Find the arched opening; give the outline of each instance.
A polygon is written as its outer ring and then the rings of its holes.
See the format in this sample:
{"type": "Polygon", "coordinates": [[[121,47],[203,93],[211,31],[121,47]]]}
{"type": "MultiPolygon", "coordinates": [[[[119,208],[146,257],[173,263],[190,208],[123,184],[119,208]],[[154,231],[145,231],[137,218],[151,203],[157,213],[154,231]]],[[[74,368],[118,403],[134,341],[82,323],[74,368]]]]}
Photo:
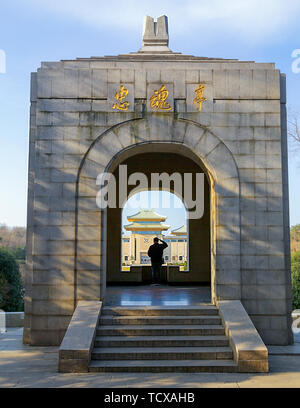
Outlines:
{"type": "MultiPolygon", "coordinates": [[[[188,255],[189,251],[188,226],[187,212],[182,199],[172,192],[155,190],[146,190],[134,194],[129,197],[122,211],[121,257],[120,261],[121,272],[124,272],[124,277],[129,276],[134,266],[147,266],[150,273],[151,260],[148,255],[149,246],[153,244],[153,239],[157,237],[167,243],[168,247],[164,251],[163,255],[164,275],[161,280],[167,283],[167,277],[165,271],[168,266],[173,266],[178,265],[181,272],[187,272],[189,269],[189,260],[188,255]]],[[[147,280],[151,282],[151,274],[148,273],[147,280]]],[[[144,277],[146,279],[146,273],[144,277]]]]}
{"type": "MultiPolygon", "coordinates": [[[[108,172],[113,173],[118,180],[118,168],[120,164],[129,163],[132,171],[151,171],[151,165],[155,172],[164,172],[168,167],[171,173],[179,169],[184,170],[184,166],[193,167],[204,174],[205,216],[197,220],[190,220],[189,234],[192,241],[192,233],[197,237],[190,249],[190,271],[197,274],[201,271],[203,281],[211,280],[211,297],[213,304],[218,299],[241,299],[240,254],[233,255],[231,251],[232,246],[239,247],[241,238],[240,223],[240,192],[239,175],[235,161],[231,153],[222,141],[207,128],[187,120],[171,120],[163,115],[127,121],[114,126],[106,131],[93,141],[79,167],[76,185],[75,218],[74,304],[80,299],[100,299],[104,301],[106,297],[106,280],[120,273],[121,208],[110,208],[103,210],[97,207],[95,198],[99,190],[95,183],[99,173],[108,172]],[[150,160],[146,161],[147,154],[150,160]]],[[[136,187],[129,186],[128,194],[136,187]]],[[[127,194],[124,201],[128,199],[127,194]]]]}
{"type": "MultiPolygon", "coordinates": [[[[111,168],[116,180],[117,192],[120,179],[120,166],[126,166],[127,177],[129,181],[132,175],[142,173],[145,177],[149,186],[151,185],[151,177],[154,173],[159,174],[163,173],[170,176],[175,172],[180,175],[184,184],[184,174],[191,174],[192,190],[195,191],[197,187],[196,173],[204,175],[204,212],[202,217],[187,220],[187,226],[189,233],[189,261],[188,268],[171,268],[167,265],[163,266],[162,277],[165,284],[172,285],[192,285],[209,286],[210,293],[211,271],[210,199],[210,188],[209,181],[201,166],[190,158],[178,153],[172,152],[172,146],[156,144],[144,145],[142,150],[133,148],[130,153],[126,151],[124,159],[119,160],[116,166],[111,168]]],[[[127,272],[123,271],[120,262],[122,255],[121,250],[122,234],[122,208],[107,208],[106,213],[107,258],[106,263],[106,277],[107,285],[134,284],[151,284],[151,265],[141,265],[141,256],[138,260],[138,248],[136,248],[133,255],[138,264],[131,266],[127,272]]],[[[143,190],[143,188],[127,184],[127,195],[124,201],[127,201],[129,197],[139,189],[143,190]]],[[[177,193],[175,183],[170,182],[169,193],[177,193]]],[[[182,193],[182,200],[185,201],[185,190],[183,186],[182,193]]],[[[161,186],[160,191],[166,189],[161,186]]],[[[161,213],[161,209],[156,211],[161,213]]],[[[199,301],[204,300],[199,297],[199,301]]]]}

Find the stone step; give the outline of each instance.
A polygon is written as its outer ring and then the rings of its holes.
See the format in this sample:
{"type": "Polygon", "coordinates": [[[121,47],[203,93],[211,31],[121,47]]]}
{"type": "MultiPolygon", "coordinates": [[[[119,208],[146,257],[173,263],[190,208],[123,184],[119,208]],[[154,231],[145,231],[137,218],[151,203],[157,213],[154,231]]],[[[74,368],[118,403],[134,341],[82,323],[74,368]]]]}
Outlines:
{"type": "Polygon", "coordinates": [[[164,372],[237,372],[237,364],[232,360],[192,360],[133,360],[113,361],[93,360],[90,362],[89,369],[90,372],[157,372],[155,373],[164,372]]]}
{"type": "Polygon", "coordinates": [[[200,316],[140,316],[113,316],[108,315],[100,317],[100,325],[159,325],[161,324],[170,325],[174,324],[179,325],[196,325],[194,324],[203,325],[216,325],[221,324],[221,319],[218,315],[214,316],[208,316],[204,315],[200,316]]]}
{"type": "Polygon", "coordinates": [[[101,335],[106,336],[118,336],[116,335],[125,336],[166,336],[173,335],[171,336],[208,335],[224,335],[225,333],[224,326],[220,325],[184,325],[184,327],[181,325],[177,325],[172,325],[106,325],[98,327],[96,335],[99,336],[101,335]]]}
{"type": "Polygon", "coordinates": [[[189,360],[193,359],[218,360],[218,359],[225,360],[233,359],[233,351],[228,347],[163,347],[159,349],[158,348],[144,347],[135,348],[135,349],[129,347],[113,348],[95,347],[92,353],[92,359],[95,360],[189,360]]]}
{"type": "Polygon", "coordinates": [[[188,316],[197,315],[218,315],[218,310],[216,306],[208,304],[200,304],[202,305],[192,306],[136,306],[128,307],[116,306],[114,307],[106,306],[102,308],[101,315],[130,316],[175,316],[190,315],[188,316]]]}
{"type": "Polygon", "coordinates": [[[178,347],[182,346],[193,347],[201,347],[199,346],[208,347],[223,347],[229,345],[229,339],[225,336],[170,336],[122,336],[97,336],[95,340],[95,347],[178,347]]]}

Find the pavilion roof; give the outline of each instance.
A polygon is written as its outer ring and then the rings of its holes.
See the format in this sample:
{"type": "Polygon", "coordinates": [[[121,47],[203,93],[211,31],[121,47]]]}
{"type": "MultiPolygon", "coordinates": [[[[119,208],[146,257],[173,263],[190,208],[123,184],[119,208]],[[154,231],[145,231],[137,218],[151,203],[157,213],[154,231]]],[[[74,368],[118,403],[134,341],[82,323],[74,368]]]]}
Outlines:
{"type": "Polygon", "coordinates": [[[172,234],[177,235],[185,235],[187,234],[187,230],[186,225],[182,225],[182,226],[178,228],[171,231],[172,234]]]}
{"type": "Polygon", "coordinates": [[[123,226],[126,231],[164,231],[169,229],[171,227],[170,226],[165,224],[159,223],[152,223],[146,224],[148,223],[142,223],[134,222],[123,226]]]}
{"type": "Polygon", "coordinates": [[[141,209],[139,212],[127,217],[128,219],[128,221],[165,221],[167,217],[159,214],[157,213],[152,209],[141,209]]]}

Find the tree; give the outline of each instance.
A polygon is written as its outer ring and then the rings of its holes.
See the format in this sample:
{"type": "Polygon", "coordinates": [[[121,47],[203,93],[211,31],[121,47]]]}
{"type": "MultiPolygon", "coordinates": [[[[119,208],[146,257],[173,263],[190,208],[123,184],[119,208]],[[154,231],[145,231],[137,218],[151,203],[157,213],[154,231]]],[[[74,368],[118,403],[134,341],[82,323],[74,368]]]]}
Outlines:
{"type": "Polygon", "coordinates": [[[292,255],[291,260],[292,280],[293,304],[293,308],[295,309],[299,309],[300,307],[300,251],[299,251],[292,255]]]}
{"type": "Polygon", "coordinates": [[[2,226],[0,223],[0,246],[6,248],[10,248],[16,252],[18,259],[25,259],[26,232],[26,228],[22,227],[9,227],[3,224],[2,226]]]}
{"type": "Polygon", "coordinates": [[[26,248],[24,247],[14,247],[16,248],[11,248],[10,251],[15,257],[18,260],[25,260],[26,256],[26,248]]]}
{"type": "Polygon", "coordinates": [[[296,252],[300,251],[300,224],[298,224],[296,225],[291,227],[290,232],[291,248],[291,252],[292,254],[296,252]]]}
{"type": "Polygon", "coordinates": [[[18,311],[23,311],[24,294],[24,290],[18,263],[16,259],[12,253],[8,250],[0,247],[0,308],[7,312],[18,311]]]}
{"type": "Polygon", "coordinates": [[[288,135],[290,142],[290,143],[292,150],[298,150],[300,147],[300,113],[296,111],[289,110],[288,119],[288,135]]]}

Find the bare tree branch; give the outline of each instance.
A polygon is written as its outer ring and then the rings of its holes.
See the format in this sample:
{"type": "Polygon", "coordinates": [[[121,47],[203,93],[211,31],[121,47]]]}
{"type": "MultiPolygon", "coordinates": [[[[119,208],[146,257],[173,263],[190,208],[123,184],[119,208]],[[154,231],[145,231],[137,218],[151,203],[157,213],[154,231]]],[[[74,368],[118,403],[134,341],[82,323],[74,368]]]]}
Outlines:
{"type": "Polygon", "coordinates": [[[295,151],[296,150],[300,149],[300,112],[289,109],[288,114],[287,126],[288,128],[288,135],[291,149],[295,151]]]}

